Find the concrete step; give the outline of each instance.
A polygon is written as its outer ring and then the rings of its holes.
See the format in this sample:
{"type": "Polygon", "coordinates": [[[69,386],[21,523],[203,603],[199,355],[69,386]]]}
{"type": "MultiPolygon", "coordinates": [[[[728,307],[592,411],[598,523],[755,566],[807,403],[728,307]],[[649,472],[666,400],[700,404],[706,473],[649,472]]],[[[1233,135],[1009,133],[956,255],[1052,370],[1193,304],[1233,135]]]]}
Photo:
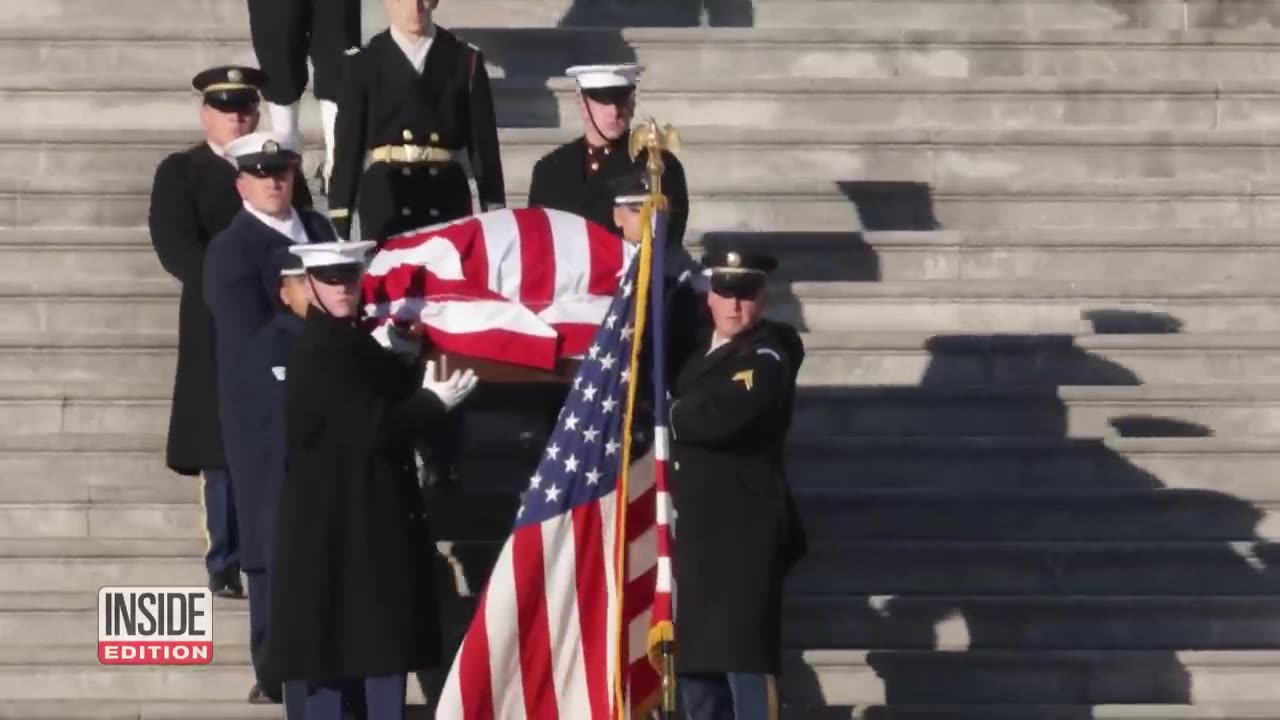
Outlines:
{"type": "MultiPolygon", "coordinates": [[[[1006,387],[892,387],[864,388],[802,386],[793,427],[804,434],[914,436],[1104,437],[1138,433],[1143,436],[1161,436],[1176,424],[1179,434],[1269,436],[1280,432],[1280,392],[1272,385],[1206,384],[1202,385],[1035,388],[1006,387]],[[1149,427],[1141,426],[1140,418],[1151,420],[1149,427]]],[[[170,384],[100,386],[96,384],[0,385],[0,425],[14,433],[163,433],[167,427],[170,384]]]]}
{"type": "MultiPolygon", "coordinates": [[[[935,593],[1102,596],[1115,595],[1161,595],[1204,592],[1251,595],[1280,593],[1280,576],[1267,567],[1270,548],[1255,548],[1252,543],[1202,542],[1138,542],[1134,543],[1054,542],[1023,543],[901,542],[873,541],[864,543],[822,543],[814,545],[788,580],[789,592],[864,595],[930,594],[935,593]]],[[[1134,513],[1134,521],[1142,521],[1141,513],[1134,513]]],[[[993,512],[992,521],[1003,519],[993,512]]]]}
{"type": "MultiPolygon", "coordinates": [[[[997,129],[857,128],[816,130],[690,127],[681,134],[681,156],[691,188],[702,192],[730,181],[740,188],[776,186],[781,175],[811,187],[843,181],[919,182],[945,187],[966,181],[1036,180],[1061,182],[1189,178],[1203,185],[1215,179],[1276,179],[1280,174],[1279,135],[1265,130],[1198,130],[1178,131],[1115,129],[997,129]]],[[[88,130],[37,127],[8,132],[0,141],[0,182],[14,191],[86,193],[149,193],[155,168],[168,153],[199,141],[189,132],[106,133],[88,130]]],[[[536,161],[557,145],[573,138],[568,130],[511,127],[500,132],[505,178],[512,192],[524,192],[536,161]]],[[[307,151],[309,164],[319,164],[323,147],[312,142],[307,151]]]]}
{"type": "MultiPolygon", "coordinates": [[[[1179,383],[1193,377],[1198,382],[1280,382],[1280,333],[1224,333],[1145,335],[933,335],[922,333],[805,333],[806,358],[800,372],[800,384],[817,386],[866,385],[1122,385],[1179,383]]],[[[176,337],[169,333],[112,333],[60,336],[47,333],[0,333],[0,382],[148,382],[173,375],[176,355],[176,337]]]]}
{"type": "MultiPolygon", "coordinates": [[[[1122,424],[1118,419],[1147,418],[1184,424],[1187,433],[1199,426],[1201,435],[1273,435],[1280,431],[1280,393],[1274,385],[1201,385],[1028,388],[1011,387],[915,386],[860,388],[838,387],[801,387],[792,427],[800,433],[846,435],[1101,437],[1138,432],[1142,429],[1122,424]]],[[[1150,433],[1160,437],[1160,428],[1153,422],[1150,433]]]]}
{"type": "MultiPolygon", "coordinates": [[[[1268,180],[1161,180],[1135,179],[1093,183],[1046,180],[966,180],[930,185],[916,181],[828,181],[800,179],[786,184],[776,179],[768,185],[742,186],[727,177],[708,187],[692,189],[689,237],[697,238],[712,232],[768,232],[847,233],[864,231],[957,229],[971,231],[1027,231],[1033,228],[1084,231],[1182,231],[1212,227],[1228,231],[1269,231],[1280,225],[1280,183],[1268,180]]],[[[147,192],[113,192],[71,193],[30,191],[0,185],[0,227],[44,228],[137,227],[146,223],[149,200],[147,192]]],[[[513,186],[507,196],[510,207],[526,206],[525,187],[513,186]]]]}
{"type": "Polygon", "coordinates": [[[810,717],[828,719],[856,717],[879,720],[917,719],[1086,720],[1109,718],[1136,720],[1177,720],[1181,718],[1276,718],[1275,689],[1265,679],[1280,661],[1274,652],[1105,651],[1101,650],[1039,652],[971,650],[952,652],[874,650],[817,650],[787,657],[782,679],[782,694],[800,704],[807,698],[822,698],[831,705],[879,706],[854,715],[833,710],[810,717]],[[1044,705],[1069,704],[1092,706],[1086,713],[1057,714],[1044,705]],[[1146,704],[1168,704],[1161,707],[1140,707],[1146,704]]]}
{"type": "MultiPolygon", "coordinates": [[[[533,0],[514,6],[502,0],[473,0],[463,3],[441,4],[436,19],[450,27],[658,26],[663,27],[710,26],[925,29],[950,29],[968,27],[1024,29],[1061,28],[1101,30],[1280,27],[1280,17],[1267,2],[1236,0],[1225,6],[1217,0],[1128,0],[1121,4],[1108,0],[715,0],[704,1],[674,0],[658,5],[619,0],[586,3],[572,0],[533,0]]],[[[145,0],[120,0],[109,14],[100,11],[100,0],[53,0],[33,8],[19,3],[0,12],[0,26],[8,37],[85,38],[241,39],[248,36],[248,21],[244,4],[231,0],[169,0],[159,4],[145,0]]],[[[365,0],[365,36],[386,25],[377,1],[365,0]]]]}
{"type": "MultiPolygon", "coordinates": [[[[1034,128],[1045,127],[1200,129],[1269,129],[1280,112],[1280,93],[1266,80],[1245,78],[1228,80],[1176,79],[1017,77],[1010,78],[752,79],[690,76],[645,89],[638,99],[637,117],[655,116],[660,122],[682,126],[723,126],[770,129],[785,125],[794,129],[896,127],[1034,128]]],[[[162,82],[97,75],[61,81],[56,88],[2,90],[0,98],[10,111],[0,121],[0,128],[24,127],[39,122],[53,127],[139,130],[188,128],[194,125],[195,99],[186,72],[162,82]]],[[[516,127],[578,127],[574,84],[565,77],[546,80],[495,79],[494,96],[500,125],[516,127]]],[[[319,126],[318,109],[310,99],[303,107],[304,126],[319,126]]]]}
{"type": "MultiPolygon", "coordinates": [[[[1142,488],[1113,488],[1102,491],[1057,489],[1017,491],[850,490],[796,491],[796,500],[810,537],[829,542],[900,540],[976,542],[1090,542],[1240,541],[1269,540],[1280,537],[1280,527],[1273,503],[1258,504],[1220,492],[1142,488]]],[[[1273,554],[1267,547],[1258,552],[1273,554]]]]}
{"type": "MultiPolygon", "coordinates": [[[[237,720],[244,718],[279,718],[283,715],[280,706],[250,705],[237,696],[229,696],[220,700],[185,701],[178,699],[166,702],[151,702],[144,700],[104,700],[99,698],[84,700],[46,700],[0,701],[0,718],[7,720],[237,720]]],[[[239,694],[247,697],[247,684],[239,694]]],[[[249,673],[245,682],[252,683],[252,674],[249,673]]]]}
{"type": "Polygon", "coordinates": [[[1268,703],[1220,703],[1199,705],[1175,704],[1070,705],[1051,705],[1040,703],[1029,705],[1008,704],[1004,705],[926,705],[897,702],[864,706],[832,705],[813,706],[800,703],[783,704],[787,717],[802,720],[1279,720],[1280,712],[1268,703]]]}
{"type": "MultiPolygon", "coordinates": [[[[484,50],[491,77],[547,78],[561,76],[566,68],[607,58],[625,58],[645,65],[646,86],[688,74],[780,78],[997,77],[1040,76],[1249,77],[1271,73],[1280,59],[1274,48],[1275,34],[1238,31],[1124,31],[1100,37],[1097,31],[1023,31],[967,29],[911,31],[832,28],[459,28],[458,35],[484,50]]],[[[0,71],[8,88],[50,88],[100,75],[172,83],[176,68],[199,68],[224,63],[257,64],[249,40],[147,39],[148,30],[140,30],[141,38],[46,39],[37,37],[0,39],[0,71]]]]}
{"type": "MultiPolygon", "coordinates": [[[[896,650],[1081,650],[1280,649],[1277,617],[1280,613],[1280,597],[1087,597],[1055,596],[897,596],[871,599],[832,595],[791,596],[784,601],[783,643],[791,647],[836,649],[870,647],[896,650]]],[[[1280,698],[1280,689],[1260,689],[1234,700],[1271,700],[1280,698]]],[[[1072,701],[1076,698],[1038,698],[1042,701],[1072,701]]],[[[973,696],[949,701],[982,701],[973,696]]],[[[1156,698],[1140,697],[1134,700],[1150,702],[1156,698]]]]}

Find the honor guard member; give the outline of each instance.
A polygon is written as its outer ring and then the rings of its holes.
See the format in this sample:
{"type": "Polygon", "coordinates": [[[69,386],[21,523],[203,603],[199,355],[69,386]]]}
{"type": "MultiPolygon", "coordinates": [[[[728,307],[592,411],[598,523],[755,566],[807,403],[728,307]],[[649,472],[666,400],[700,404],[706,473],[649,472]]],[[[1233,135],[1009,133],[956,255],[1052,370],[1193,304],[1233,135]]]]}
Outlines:
{"type": "MultiPolygon", "coordinates": [[[[634,116],[636,85],[642,67],[634,64],[576,66],[568,68],[566,74],[575,78],[578,88],[577,100],[584,131],[583,136],[548,153],[534,165],[528,199],[528,206],[556,209],[580,215],[621,235],[621,229],[613,221],[614,194],[610,182],[632,170],[633,162],[629,155],[630,127],[634,116]]],[[[684,168],[674,155],[664,151],[663,191],[669,202],[668,246],[682,245],[690,206],[684,168]]],[[[643,161],[648,155],[642,151],[635,160],[643,161]]]]}
{"type": "Polygon", "coordinates": [[[263,91],[274,131],[292,136],[298,147],[302,146],[299,124],[299,102],[308,82],[308,56],[314,67],[313,94],[319,100],[327,157],[323,169],[326,179],[333,166],[334,132],[337,110],[337,100],[345,51],[361,43],[361,0],[248,0],[251,40],[259,63],[266,72],[268,81],[263,91]]]}
{"type": "Polygon", "coordinates": [[[343,238],[349,237],[352,210],[358,207],[362,237],[380,241],[399,232],[465,217],[474,211],[464,161],[469,161],[483,212],[503,208],[506,203],[495,112],[483,53],[432,22],[436,0],[385,0],[390,28],[374,36],[366,47],[350,56],[347,77],[340,97],[334,173],[329,193],[330,214],[343,238]]]}
{"type": "Polygon", "coordinates": [[[265,670],[266,647],[269,640],[270,592],[270,561],[278,498],[286,467],[283,391],[288,354],[302,326],[308,305],[304,274],[300,257],[285,250],[277,251],[272,262],[279,275],[278,308],[274,316],[247,341],[238,372],[229,375],[227,415],[229,433],[234,433],[232,444],[242,449],[243,463],[232,476],[240,532],[242,567],[248,580],[250,616],[250,647],[256,682],[250,691],[248,701],[256,705],[282,702],[282,684],[267,677],[265,670]]]}
{"type": "MultiPolygon", "coordinates": [[[[166,465],[179,475],[203,475],[203,505],[209,546],[205,557],[210,589],[220,596],[242,596],[235,520],[230,498],[231,488],[219,425],[213,321],[203,299],[203,269],[206,250],[212,239],[228,225],[243,206],[236,188],[237,171],[225,148],[236,139],[254,131],[259,122],[259,90],[266,78],[259,69],[241,66],[219,66],[202,71],[192,79],[192,85],[201,97],[200,117],[205,141],[164,158],[156,170],[151,196],[148,222],[152,244],[163,267],[182,284],[179,306],[178,354],[166,452],[166,465]]],[[[295,183],[294,206],[309,207],[312,199],[304,183],[295,183]]]]}
{"type": "Polygon", "coordinates": [[[670,415],[675,520],[681,551],[674,571],[680,592],[676,618],[681,634],[676,661],[683,704],[691,720],[713,719],[760,720],[778,717],[776,679],[780,672],[782,596],[784,578],[806,550],[805,537],[783,469],[783,444],[790,425],[798,371],[804,356],[803,344],[793,328],[764,319],[767,273],[776,267],[775,258],[743,252],[714,252],[704,257],[710,282],[706,302],[711,319],[711,329],[675,378],[670,415]]]}
{"type": "Polygon", "coordinates": [[[290,250],[303,258],[310,307],[285,371],[285,422],[289,465],[280,497],[272,570],[272,608],[268,672],[306,693],[307,720],[339,720],[343,682],[358,679],[364,683],[369,720],[403,720],[407,674],[439,665],[441,636],[433,569],[434,548],[412,460],[416,438],[429,435],[477,385],[471,370],[438,382],[431,364],[424,370],[381,346],[357,320],[365,258],[374,241],[295,246],[290,250]]]}

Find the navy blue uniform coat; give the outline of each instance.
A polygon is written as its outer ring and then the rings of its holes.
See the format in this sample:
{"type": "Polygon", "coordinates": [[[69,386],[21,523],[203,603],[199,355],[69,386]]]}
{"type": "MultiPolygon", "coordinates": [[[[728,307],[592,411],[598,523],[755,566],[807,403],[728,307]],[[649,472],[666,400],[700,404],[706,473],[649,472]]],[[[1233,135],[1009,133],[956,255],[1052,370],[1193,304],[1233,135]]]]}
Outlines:
{"type": "Polygon", "coordinates": [[[231,402],[227,407],[229,445],[237,450],[233,460],[239,472],[232,475],[239,528],[242,567],[249,572],[268,571],[272,548],[277,502],[287,465],[284,413],[284,384],[289,353],[303,325],[303,319],[290,312],[279,312],[246,343],[239,371],[231,375],[231,384],[227,389],[231,402]]]}

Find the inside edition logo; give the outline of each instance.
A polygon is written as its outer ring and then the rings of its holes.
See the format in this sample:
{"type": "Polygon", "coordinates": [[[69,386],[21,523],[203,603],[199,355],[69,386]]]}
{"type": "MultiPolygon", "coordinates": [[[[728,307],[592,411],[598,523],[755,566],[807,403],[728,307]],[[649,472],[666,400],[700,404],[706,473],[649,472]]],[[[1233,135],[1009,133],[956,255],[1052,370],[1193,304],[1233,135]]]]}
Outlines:
{"type": "Polygon", "coordinates": [[[140,665],[185,665],[208,664],[212,661],[213,641],[212,633],[213,615],[212,593],[206,588],[196,587],[105,587],[98,590],[98,654],[101,664],[140,665]]]}

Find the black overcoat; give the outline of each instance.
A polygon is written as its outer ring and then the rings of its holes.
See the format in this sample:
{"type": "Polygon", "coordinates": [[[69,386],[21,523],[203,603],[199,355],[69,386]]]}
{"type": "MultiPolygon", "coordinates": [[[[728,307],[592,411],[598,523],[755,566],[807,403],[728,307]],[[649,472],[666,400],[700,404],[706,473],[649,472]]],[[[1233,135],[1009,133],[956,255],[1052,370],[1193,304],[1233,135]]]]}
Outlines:
{"type": "Polygon", "coordinates": [[[465,153],[475,178],[482,211],[506,204],[496,118],[490,85],[482,53],[443,28],[437,27],[420,76],[387,30],[373,36],[366,47],[347,59],[346,75],[338,101],[334,166],[329,194],[330,215],[345,238],[349,235],[352,211],[358,208],[362,236],[377,241],[402,231],[464,217],[474,212],[465,166],[457,162],[403,163],[382,161],[365,165],[367,151],[378,147],[408,145],[431,146],[465,153]]]}
{"type": "Polygon", "coordinates": [[[784,472],[783,445],[790,424],[797,372],[805,354],[798,334],[788,326],[765,321],[704,356],[709,342],[683,364],[675,383],[670,414],[672,445],[672,494],[675,507],[677,667],[681,673],[739,672],[780,674],[782,593],[785,576],[806,550],[806,540],[784,472]]]}
{"type": "MultiPolygon", "coordinates": [[[[163,268],[182,284],[179,306],[178,352],[166,451],[166,465],[181,475],[197,475],[202,468],[227,468],[218,416],[213,320],[204,302],[202,276],[206,249],[213,238],[227,226],[243,206],[235,185],[236,170],[228,160],[217,155],[206,142],[183,151],[168,155],[157,168],[151,193],[148,222],[152,244],[163,268]]],[[[295,183],[294,206],[310,207],[312,198],[300,174],[295,183]]]]}
{"type": "Polygon", "coordinates": [[[227,418],[228,449],[235,471],[231,475],[237,514],[241,567],[248,572],[269,570],[277,504],[286,469],[286,443],[284,421],[284,389],[289,353],[302,328],[303,319],[291,312],[281,310],[247,342],[241,357],[239,371],[230,375],[227,395],[230,400],[223,411],[227,418]]]}
{"type": "Polygon", "coordinates": [[[433,432],[447,416],[444,406],[435,396],[420,390],[420,371],[380,345],[355,324],[310,311],[290,357],[285,384],[285,415],[289,469],[280,495],[272,569],[271,645],[267,654],[272,676],[287,680],[323,681],[415,671],[433,666],[440,661],[440,630],[433,572],[433,545],[418,484],[413,454],[415,439],[433,432]]]}
{"type": "MultiPolygon", "coordinates": [[[[585,138],[580,138],[555,149],[538,160],[533,169],[527,203],[529,207],[541,207],[560,210],[582,216],[620,235],[621,231],[612,220],[616,193],[611,186],[614,180],[628,173],[636,163],[644,163],[648,151],[641,151],[634,164],[628,154],[629,132],[610,145],[610,151],[597,171],[588,175],[586,167],[587,147],[585,138]]],[[[689,211],[688,190],[683,166],[673,154],[664,151],[663,192],[670,204],[667,234],[667,244],[678,246],[683,242],[689,211]]]]}

